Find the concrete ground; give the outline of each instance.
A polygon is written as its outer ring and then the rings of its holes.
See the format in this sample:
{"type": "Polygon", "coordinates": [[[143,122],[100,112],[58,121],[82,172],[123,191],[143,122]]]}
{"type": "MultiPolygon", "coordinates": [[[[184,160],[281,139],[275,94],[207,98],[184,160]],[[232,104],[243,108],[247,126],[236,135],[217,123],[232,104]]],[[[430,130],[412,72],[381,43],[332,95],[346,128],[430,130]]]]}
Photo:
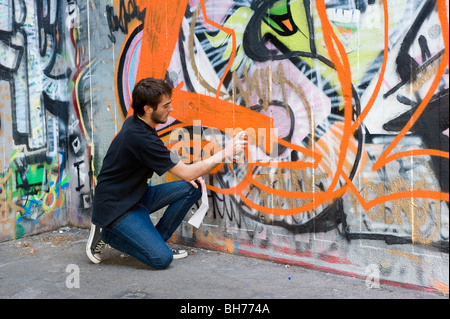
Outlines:
{"type": "Polygon", "coordinates": [[[89,230],[65,227],[61,229],[12,241],[0,243],[0,299],[145,299],[149,298],[164,299],[186,299],[192,301],[196,299],[237,299],[243,300],[270,299],[448,299],[448,296],[394,286],[382,285],[378,288],[367,288],[364,280],[353,278],[261,260],[190,247],[184,247],[190,252],[186,259],[175,260],[168,269],[160,271],[153,270],[136,260],[109,247],[105,249],[102,264],[91,264],[84,253],[89,230]]]}

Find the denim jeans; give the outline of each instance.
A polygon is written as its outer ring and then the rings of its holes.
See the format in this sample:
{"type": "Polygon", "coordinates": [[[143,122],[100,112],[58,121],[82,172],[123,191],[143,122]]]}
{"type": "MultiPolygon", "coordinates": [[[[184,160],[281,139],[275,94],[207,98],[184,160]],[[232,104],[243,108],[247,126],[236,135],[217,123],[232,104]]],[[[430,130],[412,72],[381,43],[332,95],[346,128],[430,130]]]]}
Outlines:
{"type": "Polygon", "coordinates": [[[163,269],[168,267],[172,261],[173,255],[166,242],[172,235],[181,223],[189,210],[201,197],[201,186],[194,188],[191,184],[184,181],[177,181],[153,186],[149,186],[137,207],[123,218],[114,223],[111,227],[106,228],[102,230],[102,240],[110,246],[135,258],[147,265],[155,269],[163,269]],[[155,227],[150,218],[150,214],[166,206],[169,205],[155,227]]]}

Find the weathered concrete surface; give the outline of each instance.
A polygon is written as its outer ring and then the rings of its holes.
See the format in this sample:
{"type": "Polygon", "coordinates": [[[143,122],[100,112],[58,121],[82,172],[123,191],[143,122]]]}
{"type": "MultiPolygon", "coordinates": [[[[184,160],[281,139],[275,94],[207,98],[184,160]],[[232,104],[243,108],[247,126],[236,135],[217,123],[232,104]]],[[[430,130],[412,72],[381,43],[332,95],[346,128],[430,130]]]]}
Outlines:
{"type": "Polygon", "coordinates": [[[175,260],[168,269],[161,271],[152,270],[138,261],[109,247],[105,250],[103,263],[96,265],[89,262],[84,251],[88,233],[87,229],[63,228],[59,230],[17,240],[0,243],[0,299],[62,299],[73,298],[82,299],[105,298],[120,299],[124,298],[197,299],[359,299],[446,299],[449,297],[427,292],[407,289],[400,287],[382,285],[378,288],[367,288],[365,280],[358,279],[250,258],[188,247],[189,256],[181,260],[175,260]],[[79,273],[79,284],[75,277],[79,273]]]}

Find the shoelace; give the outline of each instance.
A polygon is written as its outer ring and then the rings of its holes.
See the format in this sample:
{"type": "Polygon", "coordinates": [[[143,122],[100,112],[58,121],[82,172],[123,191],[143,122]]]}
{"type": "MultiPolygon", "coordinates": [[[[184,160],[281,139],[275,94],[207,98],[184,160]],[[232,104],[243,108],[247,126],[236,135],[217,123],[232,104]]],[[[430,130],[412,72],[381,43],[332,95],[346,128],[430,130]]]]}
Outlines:
{"type": "Polygon", "coordinates": [[[96,245],[94,249],[94,253],[101,253],[103,249],[106,245],[106,243],[101,240],[96,244],[96,245]]]}

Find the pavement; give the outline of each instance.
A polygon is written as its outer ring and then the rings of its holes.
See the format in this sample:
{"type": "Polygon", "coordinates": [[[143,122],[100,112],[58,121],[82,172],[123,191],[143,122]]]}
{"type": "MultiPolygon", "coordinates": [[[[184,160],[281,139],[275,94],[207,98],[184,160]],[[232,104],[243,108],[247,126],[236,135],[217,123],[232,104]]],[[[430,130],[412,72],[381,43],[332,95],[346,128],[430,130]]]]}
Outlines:
{"type": "MultiPolygon", "coordinates": [[[[135,259],[109,247],[105,248],[102,264],[92,264],[85,254],[85,247],[89,233],[87,229],[64,227],[61,229],[19,239],[0,243],[0,299],[151,299],[191,301],[190,307],[196,304],[194,300],[236,300],[243,302],[282,299],[288,300],[297,299],[448,299],[448,296],[383,284],[376,288],[368,288],[364,280],[262,260],[192,247],[184,247],[190,253],[187,258],[174,261],[167,270],[153,270],[135,259]]],[[[184,308],[178,305],[174,311],[200,311],[202,308],[184,308]]],[[[168,244],[173,247],[184,248],[174,244],[168,244]]]]}

